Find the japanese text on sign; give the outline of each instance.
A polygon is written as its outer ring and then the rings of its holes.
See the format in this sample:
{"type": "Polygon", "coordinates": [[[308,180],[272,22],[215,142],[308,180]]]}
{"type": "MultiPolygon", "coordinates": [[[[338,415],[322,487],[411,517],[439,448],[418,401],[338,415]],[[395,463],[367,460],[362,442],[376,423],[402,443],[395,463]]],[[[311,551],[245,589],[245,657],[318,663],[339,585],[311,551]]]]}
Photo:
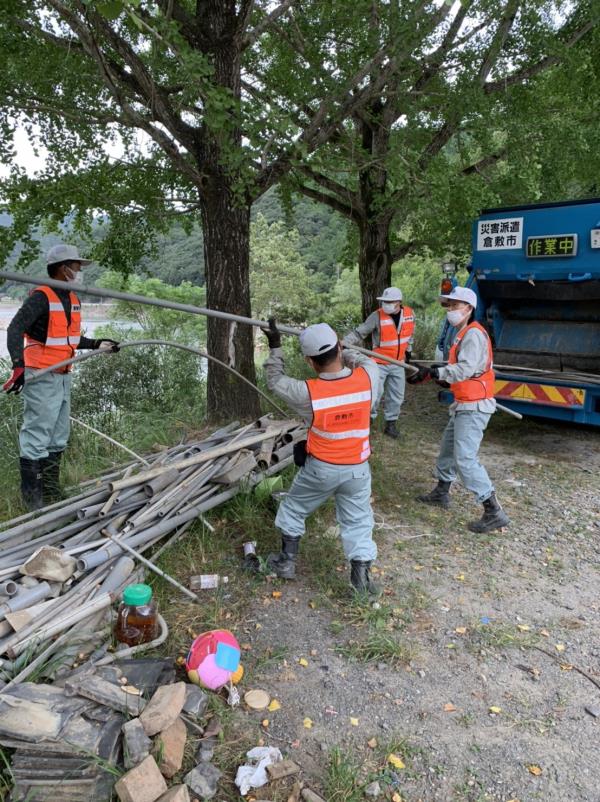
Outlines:
{"type": "Polygon", "coordinates": [[[527,258],[560,257],[571,257],[577,255],[577,234],[570,234],[566,235],[557,235],[530,237],[527,240],[527,258]]]}
{"type": "Polygon", "coordinates": [[[517,218],[506,218],[494,220],[479,220],[477,232],[477,250],[482,251],[490,251],[504,249],[518,249],[522,248],[523,240],[523,217],[517,218]]]}

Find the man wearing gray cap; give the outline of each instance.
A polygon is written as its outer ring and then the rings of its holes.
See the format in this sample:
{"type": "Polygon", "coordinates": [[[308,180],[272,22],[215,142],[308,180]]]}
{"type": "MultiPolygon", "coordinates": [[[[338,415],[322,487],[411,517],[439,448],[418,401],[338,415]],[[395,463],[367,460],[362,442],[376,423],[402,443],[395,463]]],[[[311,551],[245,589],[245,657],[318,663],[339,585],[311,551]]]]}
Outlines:
{"type": "MultiPolygon", "coordinates": [[[[80,334],[81,308],[79,299],[72,290],[39,286],[33,290],[10,323],[7,333],[7,346],[12,362],[12,374],[2,389],[7,393],[23,393],[24,407],[20,441],[21,490],[24,504],[30,511],[60,498],[60,461],[70,433],[70,392],[71,384],[70,367],[63,367],[47,373],[35,382],[26,383],[39,370],[50,367],[72,357],[76,349],[97,349],[101,347],[116,351],[119,347],[116,341],[90,339],[80,334]]],[[[59,243],[47,253],[47,270],[50,278],[67,282],[74,288],[82,283],[81,267],[90,264],[90,260],[81,258],[76,247],[59,243]]]]}
{"type": "MultiPolygon", "coordinates": [[[[344,337],[343,344],[348,346],[360,344],[371,334],[373,351],[387,357],[406,362],[410,361],[414,335],[415,319],[413,309],[402,303],[403,298],[402,291],[396,287],[387,287],[379,298],[382,306],[367,317],[365,321],[344,337]]],[[[375,358],[379,371],[377,395],[372,418],[376,417],[379,404],[385,391],[384,406],[384,434],[395,439],[400,436],[396,425],[405,396],[405,370],[400,366],[375,358]]]]}
{"type": "Polygon", "coordinates": [[[477,533],[485,533],[508,525],[509,519],[496,498],[495,490],[485,469],[478,460],[478,453],[484,432],[495,409],[494,388],[495,379],[491,341],[483,326],[473,320],[477,304],[477,296],[473,290],[456,286],[449,294],[440,296],[440,301],[446,306],[448,323],[456,329],[455,340],[450,350],[448,364],[444,366],[420,367],[419,373],[409,378],[407,382],[417,384],[432,378],[450,388],[455,399],[450,408],[450,418],[443,435],[435,470],[438,485],[430,492],[417,497],[422,502],[448,508],[450,504],[450,486],[458,476],[466,488],[471,491],[483,506],[482,518],[467,525],[469,529],[477,533]]]}
{"type": "Polygon", "coordinates": [[[354,352],[343,351],[334,330],[325,323],[308,326],[300,336],[300,348],[307,362],[318,376],[305,382],[286,376],[280,334],[273,320],[269,320],[270,327],[265,333],[269,342],[270,353],[265,365],[268,388],[282,399],[305,420],[309,428],[307,440],[295,445],[294,458],[300,468],[288,493],[279,507],[275,523],[282,533],[281,553],[269,556],[269,565],[280,578],[291,579],[295,577],[295,564],[300,538],[304,535],[306,518],[332,496],[336,500],[336,511],[344,552],[351,565],[351,583],[356,591],[376,594],[380,591],[370,578],[370,569],[378,550],[372,538],[373,516],[370,502],[371,477],[368,459],[370,455],[370,417],[375,401],[373,390],[377,382],[377,367],[371,359],[354,352]]]}

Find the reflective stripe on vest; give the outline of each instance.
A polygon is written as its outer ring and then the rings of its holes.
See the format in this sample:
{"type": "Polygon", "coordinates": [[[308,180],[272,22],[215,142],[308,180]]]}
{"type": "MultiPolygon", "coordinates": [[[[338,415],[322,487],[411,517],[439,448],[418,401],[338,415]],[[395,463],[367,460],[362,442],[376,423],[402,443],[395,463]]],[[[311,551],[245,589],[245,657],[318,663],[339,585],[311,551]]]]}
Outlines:
{"type": "Polygon", "coordinates": [[[24,359],[26,367],[38,369],[50,367],[73,356],[76,348],[80,341],[81,316],[79,299],[74,293],[70,291],[71,311],[71,320],[69,325],[63,305],[55,291],[48,287],[40,286],[33,291],[42,291],[48,299],[49,309],[48,327],[46,341],[42,343],[35,340],[26,334],[25,338],[24,359]]]}
{"type": "MultiPolygon", "coordinates": [[[[405,306],[401,309],[400,329],[398,330],[392,317],[388,315],[382,309],[378,309],[380,334],[380,345],[374,348],[374,352],[402,361],[405,356],[408,344],[413,336],[415,327],[415,320],[412,308],[405,306]]],[[[384,360],[374,359],[378,364],[386,364],[384,360]]]]}
{"type": "Polygon", "coordinates": [[[485,335],[488,349],[488,358],[485,371],[481,375],[458,382],[451,383],[450,388],[454,395],[455,400],[460,403],[467,403],[494,398],[494,390],[495,374],[492,367],[493,361],[493,354],[490,338],[483,326],[476,322],[471,322],[457,336],[449,352],[448,364],[456,364],[458,360],[458,354],[462,340],[468,331],[472,329],[477,329],[485,335]]]}
{"type": "Polygon", "coordinates": [[[340,379],[326,380],[318,378],[306,381],[313,412],[313,420],[308,432],[307,453],[324,462],[343,465],[360,464],[368,459],[371,452],[369,440],[370,428],[370,417],[372,394],[370,379],[364,368],[358,367],[348,376],[340,379]]]}

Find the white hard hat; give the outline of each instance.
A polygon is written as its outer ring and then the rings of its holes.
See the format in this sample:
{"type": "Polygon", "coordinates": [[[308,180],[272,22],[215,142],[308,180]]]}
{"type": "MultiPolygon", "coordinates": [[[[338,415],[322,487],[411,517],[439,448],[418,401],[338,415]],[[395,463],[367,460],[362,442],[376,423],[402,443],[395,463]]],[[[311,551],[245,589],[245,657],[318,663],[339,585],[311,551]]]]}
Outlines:
{"type": "Polygon", "coordinates": [[[299,338],[302,355],[311,357],[319,355],[328,351],[335,347],[339,341],[336,333],[327,323],[320,323],[309,326],[301,333],[299,338]]]}
{"type": "Polygon", "coordinates": [[[449,294],[444,294],[439,296],[439,299],[460,301],[468,303],[475,309],[477,306],[477,296],[475,292],[468,288],[455,286],[449,294]]]}
{"type": "Polygon", "coordinates": [[[46,261],[48,265],[54,264],[67,261],[76,261],[80,262],[82,266],[91,264],[92,260],[82,258],[79,254],[78,249],[74,246],[66,244],[57,244],[49,250],[46,257],[46,261]]]}
{"type": "Polygon", "coordinates": [[[402,301],[403,296],[402,292],[399,288],[395,287],[389,287],[384,290],[382,296],[377,296],[377,300],[380,300],[384,302],[395,302],[402,301]]]}

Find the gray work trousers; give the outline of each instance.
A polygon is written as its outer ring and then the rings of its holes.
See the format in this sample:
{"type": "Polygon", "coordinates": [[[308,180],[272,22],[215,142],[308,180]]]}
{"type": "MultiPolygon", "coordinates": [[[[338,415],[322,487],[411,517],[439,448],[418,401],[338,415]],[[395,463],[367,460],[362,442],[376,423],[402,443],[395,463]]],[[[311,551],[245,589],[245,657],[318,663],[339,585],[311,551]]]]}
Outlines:
{"type": "Polygon", "coordinates": [[[25,384],[21,395],[24,403],[23,420],[19,438],[21,457],[37,461],[46,457],[51,453],[63,451],[67,444],[70,432],[70,407],[71,373],[48,373],[36,381],[30,383],[26,381],[38,372],[28,367],[25,372],[25,384]]]}

